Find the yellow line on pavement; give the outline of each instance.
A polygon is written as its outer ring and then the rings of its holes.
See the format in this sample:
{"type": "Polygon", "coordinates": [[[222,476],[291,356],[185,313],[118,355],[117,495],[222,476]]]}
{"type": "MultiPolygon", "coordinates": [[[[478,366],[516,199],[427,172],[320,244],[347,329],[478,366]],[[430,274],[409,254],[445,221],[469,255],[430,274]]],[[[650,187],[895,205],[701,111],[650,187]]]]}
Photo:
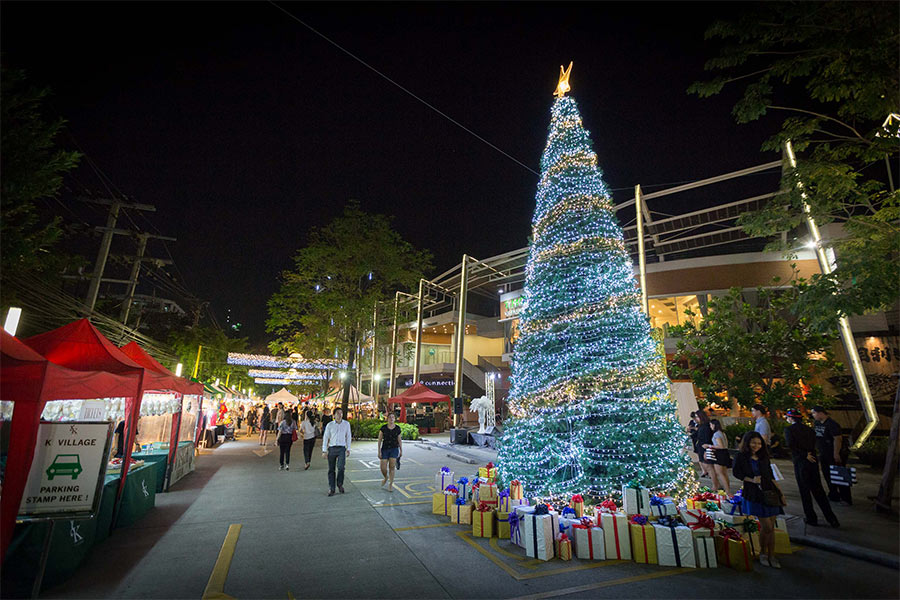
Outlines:
{"type": "Polygon", "coordinates": [[[426,501],[418,501],[406,502],[383,504],[370,504],[375,508],[387,507],[408,505],[425,504],[431,504],[431,500],[426,501]]]}
{"type": "Polygon", "coordinates": [[[508,574],[515,579],[519,579],[519,575],[514,570],[485,549],[481,547],[481,545],[475,542],[469,537],[465,531],[458,531],[457,535],[493,562],[508,574]]]}
{"type": "Polygon", "coordinates": [[[501,554],[517,560],[525,560],[529,557],[516,554],[513,553],[501,548],[498,543],[497,538],[491,537],[489,543],[492,549],[501,554]]]}
{"type": "Polygon", "coordinates": [[[648,573],[631,577],[613,580],[556,590],[525,596],[518,597],[510,600],[537,600],[571,594],[620,585],[662,577],[672,576],[690,571],[692,569],[682,568],[658,572],[648,573]]]}
{"type": "Polygon", "coordinates": [[[224,587],[233,557],[238,539],[242,526],[241,524],[233,524],[229,526],[225,539],[202,597],[203,600],[225,600],[233,598],[224,593],[224,587]]]}
{"type": "Polygon", "coordinates": [[[413,530],[429,528],[442,527],[451,525],[455,525],[455,523],[439,523],[437,524],[433,524],[417,526],[411,526],[395,528],[394,532],[413,530]]]}
{"type": "MultiPolygon", "coordinates": [[[[394,482],[423,482],[432,481],[434,480],[429,478],[425,477],[421,478],[399,479],[395,478],[394,482]]],[[[353,483],[355,483],[382,482],[383,478],[377,478],[379,479],[357,480],[353,480],[353,483]]]]}

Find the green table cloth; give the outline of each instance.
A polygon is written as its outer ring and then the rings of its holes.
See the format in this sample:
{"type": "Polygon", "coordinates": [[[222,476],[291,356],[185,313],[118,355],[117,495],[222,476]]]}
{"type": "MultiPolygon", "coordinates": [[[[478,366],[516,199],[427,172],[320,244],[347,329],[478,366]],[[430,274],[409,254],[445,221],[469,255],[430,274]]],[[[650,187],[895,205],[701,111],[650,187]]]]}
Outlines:
{"type": "Polygon", "coordinates": [[[154,449],[131,454],[135,460],[143,460],[145,464],[153,466],[156,470],[156,492],[162,494],[165,483],[165,478],[168,461],[168,456],[169,449],[154,449]]]}

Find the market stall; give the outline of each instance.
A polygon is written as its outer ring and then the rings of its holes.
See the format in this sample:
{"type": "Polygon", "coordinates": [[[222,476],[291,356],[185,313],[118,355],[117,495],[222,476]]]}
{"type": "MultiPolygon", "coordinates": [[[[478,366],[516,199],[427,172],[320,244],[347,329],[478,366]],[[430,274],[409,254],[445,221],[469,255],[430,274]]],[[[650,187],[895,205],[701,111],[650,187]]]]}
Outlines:
{"type": "MultiPolygon", "coordinates": [[[[399,404],[400,408],[400,422],[407,422],[407,407],[410,406],[414,407],[418,404],[432,405],[447,402],[448,410],[452,410],[452,400],[448,395],[440,394],[426,387],[424,384],[418,382],[397,396],[388,399],[388,409],[392,411],[394,405],[399,404]]],[[[433,427],[434,425],[424,424],[419,427],[433,427]]]]}
{"type": "Polygon", "coordinates": [[[282,387],[281,389],[274,393],[267,396],[264,400],[265,404],[271,407],[278,403],[287,404],[294,404],[299,401],[298,397],[290,393],[286,388],[282,387]]]}

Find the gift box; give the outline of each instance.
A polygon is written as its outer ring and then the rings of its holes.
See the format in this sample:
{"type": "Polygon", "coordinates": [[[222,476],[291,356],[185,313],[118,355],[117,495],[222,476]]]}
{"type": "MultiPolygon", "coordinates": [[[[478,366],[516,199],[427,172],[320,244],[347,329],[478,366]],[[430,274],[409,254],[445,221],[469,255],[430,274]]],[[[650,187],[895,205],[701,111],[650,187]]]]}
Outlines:
{"type": "Polygon", "coordinates": [[[581,523],[581,520],[574,518],[574,511],[566,506],[567,514],[571,516],[561,516],[557,517],[557,542],[554,548],[556,554],[559,555],[559,545],[558,543],[560,534],[566,535],[567,539],[572,540],[574,536],[573,526],[581,523]]]}
{"type": "Polygon", "coordinates": [[[739,532],[731,528],[727,528],[718,533],[713,539],[715,539],[717,559],[719,563],[736,570],[743,571],[752,571],[752,555],[750,551],[749,543],[745,539],[741,538],[739,532]]]}
{"type": "Polygon", "coordinates": [[[753,556],[760,554],[759,520],[753,516],[745,516],[729,515],[721,511],[710,514],[715,520],[724,523],[726,526],[737,530],[749,545],[750,551],[753,556]]]}
{"type": "Polygon", "coordinates": [[[494,536],[494,524],[495,512],[492,508],[482,504],[472,513],[472,533],[473,537],[484,537],[489,538],[494,536]]]}
{"type": "Polygon", "coordinates": [[[497,470],[492,463],[489,462],[486,466],[479,468],[478,472],[478,476],[494,481],[497,475],[497,470]]]}
{"type": "MultiPolygon", "coordinates": [[[[511,533],[511,542],[526,548],[524,537],[524,522],[527,516],[533,514],[538,506],[516,506],[514,512],[517,516],[519,529],[522,535],[519,544],[515,541],[513,533],[513,527],[512,520],[510,525],[511,533]]],[[[552,529],[551,534],[551,554],[553,550],[553,540],[555,536],[555,532],[558,532],[559,518],[559,514],[554,511],[548,509],[548,513],[551,518],[552,529]]],[[[546,509],[546,505],[543,505],[546,509]]]]}
{"type": "Polygon", "coordinates": [[[557,544],[559,549],[557,555],[561,560],[568,561],[572,559],[572,547],[571,540],[564,534],[560,534],[557,544]]]}
{"type": "Polygon", "coordinates": [[[471,524],[472,520],[472,515],[474,508],[472,504],[465,502],[463,498],[458,498],[457,503],[450,508],[450,514],[449,514],[451,523],[464,524],[471,524]]]}
{"type": "Polygon", "coordinates": [[[669,497],[659,496],[652,496],[650,499],[650,509],[651,515],[658,517],[663,516],[675,516],[678,512],[673,499],[669,497]]]}
{"type": "Polygon", "coordinates": [[[524,497],[524,488],[522,484],[519,480],[512,480],[510,483],[510,497],[512,500],[523,499],[524,497]]]}
{"type": "Polygon", "coordinates": [[[715,540],[711,537],[695,537],[693,538],[696,562],[698,568],[716,568],[718,565],[717,561],[715,540]]]}
{"type": "Polygon", "coordinates": [[[695,519],[686,525],[692,530],[693,537],[712,537],[717,529],[722,527],[718,527],[713,519],[706,513],[701,513],[695,517],[695,519]]]}
{"type": "Polygon", "coordinates": [[[792,552],[791,544],[789,535],[787,531],[777,529],[774,531],[775,541],[775,545],[774,550],[776,554],[791,554],[792,552]]]}
{"type": "Polygon", "coordinates": [[[547,511],[546,506],[541,513],[539,507],[529,513],[524,514],[523,518],[524,524],[523,539],[527,556],[546,561],[552,559],[554,555],[554,519],[547,511]]]}
{"type": "Polygon", "coordinates": [[[584,504],[583,495],[577,494],[571,498],[570,503],[570,507],[575,511],[576,517],[580,519],[584,516],[584,504]]]}
{"type": "Polygon", "coordinates": [[[588,517],[581,524],[573,525],[574,539],[574,548],[576,557],[583,560],[605,560],[606,558],[603,529],[596,526],[588,517]]]}
{"type": "Polygon", "coordinates": [[[696,568],[696,563],[694,539],[690,528],[676,523],[673,519],[666,519],[663,524],[657,523],[653,525],[656,535],[658,565],[696,568]]]}
{"type": "Polygon", "coordinates": [[[715,510],[720,510],[721,506],[721,498],[717,494],[710,492],[703,492],[696,495],[692,498],[687,499],[686,504],[687,508],[694,510],[698,509],[715,510]]]}
{"type": "Polygon", "coordinates": [[[696,522],[702,518],[705,517],[711,518],[708,512],[703,509],[695,509],[679,508],[678,513],[684,523],[688,525],[696,522]]]}
{"type": "Polygon", "coordinates": [[[651,516],[649,489],[639,486],[622,486],[622,494],[625,513],[629,515],[634,515],[638,514],[651,516]]]}
{"type": "Polygon", "coordinates": [[[629,525],[630,537],[633,559],[637,563],[658,564],[656,537],[654,527],[645,515],[633,515],[629,525]]]}
{"type": "Polygon", "coordinates": [[[750,515],[732,515],[722,511],[717,511],[707,513],[716,521],[718,521],[728,526],[741,530],[744,528],[744,524],[750,521],[754,522],[758,530],[759,521],[757,517],[750,515]]]}
{"type": "Polygon", "coordinates": [[[736,494],[730,497],[726,496],[722,497],[720,503],[722,511],[730,515],[743,515],[742,506],[742,490],[739,490],[736,494]]]}
{"type": "Polygon", "coordinates": [[[495,511],[496,533],[497,537],[501,539],[511,539],[509,516],[515,513],[500,511],[495,511]]]}
{"type": "Polygon", "coordinates": [[[514,511],[508,514],[509,532],[509,538],[511,543],[524,548],[524,542],[522,538],[524,524],[519,514],[514,511]]]}
{"type": "Polygon", "coordinates": [[[479,486],[479,501],[497,502],[499,499],[499,494],[497,485],[493,483],[481,483],[479,486]]]}
{"type": "Polygon", "coordinates": [[[451,510],[456,503],[457,499],[456,493],[437,492],[432,495],[433,499],[432,506],[432,514],[447,516],[449,516],[451,510]]]}
{"type": "Polygon", "coordinates": [[[627,516],[623,513],[616,513],[602,512],[600,516],[601,520],[601,526],[604,533],[604,537],[605,553],[608,559],[630,560],[632,555],[627,516]]]}
{"type": "Polygon", "coordinates": [[[454,474],[448,467],[442,467],[440,471],[435,476],[435,485],[438,491],[442,491],[446,489],[447,486],[455,483],[454,478],[453,480],[454,474]]]}

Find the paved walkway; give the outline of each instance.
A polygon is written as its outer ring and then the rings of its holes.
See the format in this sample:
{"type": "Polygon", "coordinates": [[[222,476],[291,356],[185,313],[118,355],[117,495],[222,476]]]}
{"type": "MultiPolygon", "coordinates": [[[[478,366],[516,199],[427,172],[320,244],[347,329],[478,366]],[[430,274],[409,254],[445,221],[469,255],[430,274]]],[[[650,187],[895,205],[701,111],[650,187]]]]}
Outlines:
{"type": "MultiPolygon", "coordinates": [[[[808,547],[784,558],[782,571],[757,567],[753,573],[740,574],[723,567],[715,570],[680,569],[615,561],[533,561],[507,542],[472,537],[469,528],[452,525],[429,511],[435,471],[447,464],[459,475],[472,476],[476,467],[466,461],[486,462],[494,453],[484,449],[448,449],[432,443],[407,443],[393,494],[383,490],[373,442],[355,442],[348,464],[346,494],[327,497],[326,466],[317,447],[312,469],[304,472],[296,452],[291,472],[278,471],[276,448],[261,449],[252,439],[225,444],[198,457],[196,470],[165,494],[157,495],[157,508],[135,526],[121,529],[96,550],[76,576],[44,596],[62,598],[198,598],[202,597],[269,598],[411,598],[621,597],[648,598],[712,597],[769,598],[897,598],[897,571],[808,547]]],[[[897,539],[896,528],[881,533],[897,539]]]]}

